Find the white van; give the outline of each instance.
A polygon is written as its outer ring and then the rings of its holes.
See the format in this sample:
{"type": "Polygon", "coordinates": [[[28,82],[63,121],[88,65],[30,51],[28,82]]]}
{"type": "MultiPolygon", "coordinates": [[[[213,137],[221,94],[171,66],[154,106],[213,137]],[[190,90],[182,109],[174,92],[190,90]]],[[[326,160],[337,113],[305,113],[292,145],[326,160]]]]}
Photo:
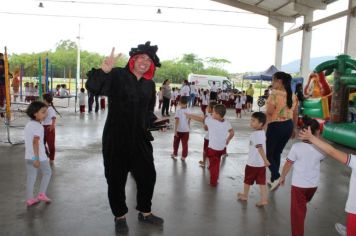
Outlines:
{"type": "Polygon", "coordinates": [[[216,87],[220,89],[225,90],[233,89],[233,85],[231,81],[226,77],[222,76],[206,75],[192,74],[192,73],[188,75],[188,82],[194,82],[196,87],[197,88],[210,89],[213,84],[214,81],[216,86],[216,87]]]}

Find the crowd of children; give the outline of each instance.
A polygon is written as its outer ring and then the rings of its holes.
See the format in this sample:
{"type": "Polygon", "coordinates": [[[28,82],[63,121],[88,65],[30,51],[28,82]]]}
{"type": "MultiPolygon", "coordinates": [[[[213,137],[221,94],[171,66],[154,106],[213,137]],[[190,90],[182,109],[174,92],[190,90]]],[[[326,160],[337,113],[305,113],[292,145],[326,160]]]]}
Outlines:
{"type": "MultiPolygon", "coordinates": [[[[311,201],[317,189],[320,172],[320,162],[328,155],[349,166],[353,169],[356,168],[356,157],[339,151],[319,139],[319,123],[315,120],[304,118],[305,128],[301,131],[300,138],[304,141],[294,143],[288,155],[279,182],[282,187],[289,172],[293,167],[293,172],[291,184],[291,198],[290,211],[292,236],[304,235],[304,223],[307,211],[307,203],[311,201]]],[[[210,185],[215,188],[218,184],[221,157],[226,153],[226,148],[235,134],[229,121],[224,118],[228,104],[223,91],[221,98],[222,102],[209,100],[208,91],[202,90],[202,94],[198,93],[197,100],[200,104],[203,115],[192,114],[188,106],[190,97],[180,95],[179,89],[174,88],[172,92],[171,106],[175,111],[175,119],[172,159],[177,160],[180,142],[182,145],[181,161],[185,161],[188,155],[188,144],[190,128],[190,121],[194,120],[203,123],[207,132],[204,139],[202,158],[198,163],[204,168],[209,162],[210,185]],[[176,105],[180,106],[176,111],[176,105]]],[[[53,164],[55,155],[55,138],[56,110],[52,102],[53,97],[49,94],[43,94],[43,102],[34,101],[28,107],[26,112],[30,119],[25,128],[25,154],[27,174],[27,196],[26,205],[31,206],[41,201],[48,203],[52,202],[47,196],[46,192],[51,176],[50,164],[53,164]],[[34,197],[33,191],[38,169],[43,174],[38,195],[34,197]]],[[[268,204],[268,198],[266,180],[266,169],[270,164],[266,155],[266,135],[264,130],[266,122],[266,115],[261,112],[255,112],[251,114],[250,125],[252,131],[249,138],[249,149],[247,162],[245,168],[243,191],[237,194],[237,199],[241,201],[248,201],[250,187],[256,183],[260,189],[260,200],[256,203],[256,207],[262,207],[268,204]]],[[[351,177],[349,196],[346,204],[347,220],[346,230],[348,235],[356,235],[356,190],[355,186],[356,174],[353,170],[351,177]]],[[[240,119],[246,100],[245,93],[239,93],[233,97],[237,116],[240,119]]],[[[85,112],[85,89],[81,88],[79,96],[80,113],[85,112]]]]}

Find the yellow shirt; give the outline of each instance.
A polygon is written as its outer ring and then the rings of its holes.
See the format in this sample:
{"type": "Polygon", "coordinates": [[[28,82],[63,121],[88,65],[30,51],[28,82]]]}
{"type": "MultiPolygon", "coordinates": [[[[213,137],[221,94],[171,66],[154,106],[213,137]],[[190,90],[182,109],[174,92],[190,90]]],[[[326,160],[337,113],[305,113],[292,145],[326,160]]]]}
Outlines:
{"type": "Polygon", "coordinates": [[[254,93],[254,89],[252,88],[248,88],[246,91],[246,95],[248,95],[252,97],[253,97],[254,93]]]}
{"type": "Polygon", "coordinates": [[[298,100],[294,93],[292,96],[292,101],[293,101],[291,109],[288,107],[286,103],[287,98],[287,94],[285,91],[273,90],[272,91],[266,102],[267,106],[271,106],[275,108],[273,113],[270,117],[269,122],[280,121],[285,121],[291,119],[293,119],[293,112],[295,108],[298,104],[298,100]]]}

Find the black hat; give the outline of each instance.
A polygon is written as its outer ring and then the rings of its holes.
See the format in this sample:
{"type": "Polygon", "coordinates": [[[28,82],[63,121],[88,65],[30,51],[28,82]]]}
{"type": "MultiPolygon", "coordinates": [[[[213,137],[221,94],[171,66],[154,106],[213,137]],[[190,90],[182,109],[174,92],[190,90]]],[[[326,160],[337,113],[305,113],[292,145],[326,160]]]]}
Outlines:
{"type": "Polygon", "coordinates": [[[156,67],[161,67],[160,60],[156,54],[156,53],[158,49],[157,45],[152,46],[150,45],[150,41],[148,41],[144,44],[141,44],[136,47],[138,48],[131,48],[130,52],[129,53],[130,57],[140,54],[147,54],[151,59],[156,67]]]}

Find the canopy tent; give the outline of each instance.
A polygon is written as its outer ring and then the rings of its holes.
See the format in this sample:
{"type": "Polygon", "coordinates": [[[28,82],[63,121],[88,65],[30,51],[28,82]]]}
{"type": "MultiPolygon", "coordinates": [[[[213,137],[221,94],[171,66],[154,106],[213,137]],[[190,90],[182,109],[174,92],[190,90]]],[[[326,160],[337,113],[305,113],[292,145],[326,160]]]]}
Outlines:
{"type": "MultiPolygon", "coordinates": [[[[262,82],[263,81],[272,81],[272,77],[275,73],[279,71],[274,65],[271,65],[266,71],[262,72],[258,75],[253,75],[245,76],[244,75],[243,80],[258,80],[262,82]]],[[[301,77],[294,77],[296,78],[292,78],[292,82],[291,84],[293,93],[295,90],[296,84],[301,83],[303,84],[303,78],[301,77]]]]}
{"type": "Polygon", "coordinates": [[[279,71],[274,65],[271,65],[266,71],[262,72],[258,75],[254,75],[244,76],[243,79],[246,80],[257,80],[268,81],[272,81],[272,78],[273,74],[279,71]]]}

